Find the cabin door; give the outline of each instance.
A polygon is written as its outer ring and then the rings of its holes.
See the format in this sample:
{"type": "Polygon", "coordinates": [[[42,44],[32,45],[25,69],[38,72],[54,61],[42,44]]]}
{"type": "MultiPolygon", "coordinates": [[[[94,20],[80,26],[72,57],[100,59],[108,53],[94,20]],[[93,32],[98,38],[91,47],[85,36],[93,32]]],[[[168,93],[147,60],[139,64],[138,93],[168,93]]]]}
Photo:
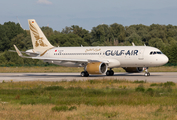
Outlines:
{"type": "Polygon", "coordinates": [[[144,60],[144,49],[140,49],[139,53],[138,54],[138,59],[140,60],[144,60]]]}

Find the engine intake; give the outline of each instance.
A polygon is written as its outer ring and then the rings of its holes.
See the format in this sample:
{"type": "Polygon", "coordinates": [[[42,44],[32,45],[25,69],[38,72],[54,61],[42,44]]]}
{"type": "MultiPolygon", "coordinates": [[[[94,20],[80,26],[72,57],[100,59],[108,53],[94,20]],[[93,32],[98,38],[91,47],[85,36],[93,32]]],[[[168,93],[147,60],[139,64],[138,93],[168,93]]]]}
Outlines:
{"type": "Polygon", "coordinates": [[[86,67],[86,71],[90,74],[102,74],[106,72],[107,70],[107,65],[105,63],[99,62],[90,62],[92,63],[88,63],[86,67]]]}
{"type": "Polygon", "coordinates": [[[124,68],[123,68],[126,72],[131,73],[139,73],[143,71],[143,67],[126,67],[124,68]]]}

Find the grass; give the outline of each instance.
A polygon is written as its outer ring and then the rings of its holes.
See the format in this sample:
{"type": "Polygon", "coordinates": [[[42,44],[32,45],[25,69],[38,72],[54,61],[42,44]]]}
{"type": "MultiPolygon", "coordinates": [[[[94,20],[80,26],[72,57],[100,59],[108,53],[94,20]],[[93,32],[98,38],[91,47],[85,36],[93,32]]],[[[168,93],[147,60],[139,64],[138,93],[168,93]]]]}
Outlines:
{"type": "MultiPolygon", "coordinates": [[[[30,72],[35,73],[35,72],[39,73],[42,73],[47,72],[45,73],[60,72],[79,72],[83,71],[83,68],[81,67],[67,67],[55,66],[45,67],[41,67],[35,66],[37,67],[0,67],[0,73],[10,73],[8,72],[12,73],[10,72],[15,73],[32,73],[30,72]]],[[[149,70],[151,72],[177,72],[177,66],[163,66],[159,67],[150,67],[149,70]]],[[[114,68],[114,70],[113,68],[114,72],[125,72],[125,70],[121,68],[114,68]]]]}
{"type": "Polygon", "coordinates": [[[75,106],[71,106],[69,109],[68,106],[64,105],[66,106],[56,106],[52,108],[52,111],[58,111],[56,112],[64,111],[68,111],[77,110],[77,107],[75,106]]]}
{"type": "Polygon", "coordinates": [[[37,120],[41,119],[44,120],[48,119],[57,120],[59,119],[64,120],[71,120],[90,119],[105,120],[109,119],[114,120],[120,119],[121,120],[143,119],[156,120],[173,120],[177,119],[176,110],[176,106],[167,106],[149,105],[143,106],[139,105],[135,106],[122,105],[116,106],[92,106],[82,105],[76,106],[78,110],[66,111],[59,111],[61,112],[51,110],[51,109],[56,106],[52,105],[15,105],[7,104],[2,111],[1,107],[2,107],[0,104],[0,109],[1,120],[9,120],[13,119],[24,120],[37,120]]]}
{"type": "Polygon", "coordinates": [[[23,82],[8,82],[0,83],[0,115],[2,120],[9,119],[21,119],[25,120],[32,119],[61,119],[65,120],[66,119],[70,120],[77,119],[96,119],[100,120],[113,119],[150,119],[154,120],[161,119],[177,119],[177,103],[176,99],[177,95],[177,88],[176,84],[172,82],[160,83],[150,83],[141,81],[132,81],[123,80],[111,79],[113,80],[105,79],[101,79],[99,80],[76,81],[48,82],[37,81],[23,82]]]}

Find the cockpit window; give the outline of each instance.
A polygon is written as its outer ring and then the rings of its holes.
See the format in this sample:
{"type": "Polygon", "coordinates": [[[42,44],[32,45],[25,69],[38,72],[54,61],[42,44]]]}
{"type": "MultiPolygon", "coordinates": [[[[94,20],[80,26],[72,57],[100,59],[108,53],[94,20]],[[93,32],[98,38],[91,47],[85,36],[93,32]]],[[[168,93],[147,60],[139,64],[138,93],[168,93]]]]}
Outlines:
{"type": "Polygon", "coordinates": [[[157,54],[162,54],[162,52],[157,52],[157,54]]]}
{"type": "Polygon", "coordinates": [[[150,54],[151,55],[160,54],[164,54],[160,51],[151,51],[150,54]]]}

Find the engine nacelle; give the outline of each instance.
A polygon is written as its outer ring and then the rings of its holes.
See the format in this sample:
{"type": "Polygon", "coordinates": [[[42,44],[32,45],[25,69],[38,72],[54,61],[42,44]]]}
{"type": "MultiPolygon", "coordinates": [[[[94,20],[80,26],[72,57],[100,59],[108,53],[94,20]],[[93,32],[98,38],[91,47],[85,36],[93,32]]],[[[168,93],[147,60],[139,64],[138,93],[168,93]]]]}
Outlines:
{"type": "Polygon", "coordinates": [[[143,71],[144,70],[143,67],[125,67],[123,68],[126,72],[131,73],[139,73],[143,71]]]}
{"type": "Polygon", "coordinates": [[[90,74],[102,74],[106,72],[107,70],[107,65],[105,63],[99,62],[90,62],[92,63],[88,63],[86,67],[86,71],[90,74]]]}

